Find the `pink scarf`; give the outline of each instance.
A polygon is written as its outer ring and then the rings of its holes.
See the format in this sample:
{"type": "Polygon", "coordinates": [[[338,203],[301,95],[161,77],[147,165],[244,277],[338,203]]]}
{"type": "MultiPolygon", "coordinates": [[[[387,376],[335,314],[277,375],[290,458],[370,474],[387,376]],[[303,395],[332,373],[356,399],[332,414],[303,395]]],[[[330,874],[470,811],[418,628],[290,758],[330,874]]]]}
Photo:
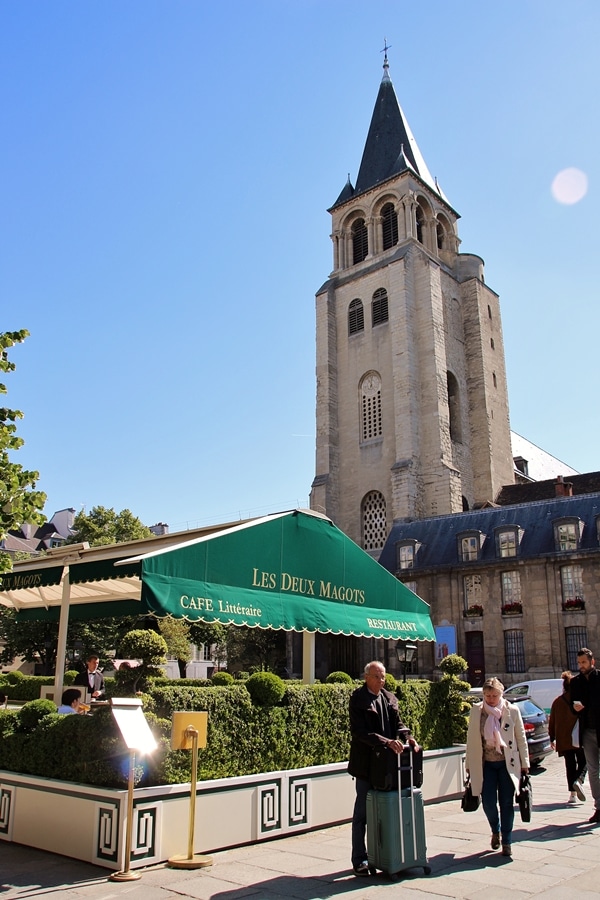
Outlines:
{"type": "Polygon", "coordinates": [[[484,729],[483,733],[485,745],[490,748],[502,753],[503,748],[507,746],[501,735],[500,726],[500,720],[505,702],[501,699],[497,707],[491,707],[483,700],[483,708],[487,714],[487,718],[484,725],[484,729]]]}

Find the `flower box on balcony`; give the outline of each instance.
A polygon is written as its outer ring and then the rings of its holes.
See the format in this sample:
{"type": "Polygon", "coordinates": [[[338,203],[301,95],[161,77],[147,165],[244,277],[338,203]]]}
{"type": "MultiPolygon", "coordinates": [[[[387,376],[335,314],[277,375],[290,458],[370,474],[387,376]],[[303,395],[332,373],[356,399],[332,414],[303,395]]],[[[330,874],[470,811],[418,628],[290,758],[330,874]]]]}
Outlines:
{"type": "Polygon", "coordinates": [[[465,617],[479,617],[483,615],[483,606],[475,604],[464,610],[463,615],[465,617]]]}
{"type": "Polygon", "coordinates": [[[578,597],[564,601],[562,605],[563,611],[581,611],[585,610],[585,601],[579,597],[578,597]]]}
{"type": "Polygon", "coordinates": [[[502,615],[521,615],[523,611],[522,604],[517,602],[513,603],[504,604],[501,609],[502,615]]]}

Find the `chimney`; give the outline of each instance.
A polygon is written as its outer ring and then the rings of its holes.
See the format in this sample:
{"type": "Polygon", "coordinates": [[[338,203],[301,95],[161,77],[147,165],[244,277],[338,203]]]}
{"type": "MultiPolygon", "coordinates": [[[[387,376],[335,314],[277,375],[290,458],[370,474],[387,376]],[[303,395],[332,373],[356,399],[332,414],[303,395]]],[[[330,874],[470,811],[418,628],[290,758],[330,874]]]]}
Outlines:
{"type": "Polygon", "coordinates": [[[556,476],[555,487],[555,497],[573,497],[573,484],[570,482],[565,482],[562,475],[556,476]]]}

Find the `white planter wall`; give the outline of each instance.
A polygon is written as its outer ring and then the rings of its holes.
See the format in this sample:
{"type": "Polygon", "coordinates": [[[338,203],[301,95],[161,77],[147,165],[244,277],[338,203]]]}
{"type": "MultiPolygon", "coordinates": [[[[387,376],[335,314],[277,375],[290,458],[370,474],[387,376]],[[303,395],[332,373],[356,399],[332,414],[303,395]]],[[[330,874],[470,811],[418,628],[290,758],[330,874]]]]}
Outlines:
{"type": "MultiPolygon", "coordinates": [[[[346,771],[346,762],[322,766],[202,782],[198,783],[194,851],[203,853],[339,823],[350,819],[354,800],[354,783],[346,771]]],[[[125,825],[127,809],[127,791],[105,789],[0,771],[0,838],[75,858],[116,870],[124,869],[125,825]]],[[[189,784],[136,789],[134,797],[134,821],[130,867],[135,868],[164,861],[174,854],[187,854],[190,793],[189,784]]],[[[464,746],[459,745],[448,749],[425,752],[423,793],[426,803],[460,796],[463,790],[464,770],[464,746]]]]}

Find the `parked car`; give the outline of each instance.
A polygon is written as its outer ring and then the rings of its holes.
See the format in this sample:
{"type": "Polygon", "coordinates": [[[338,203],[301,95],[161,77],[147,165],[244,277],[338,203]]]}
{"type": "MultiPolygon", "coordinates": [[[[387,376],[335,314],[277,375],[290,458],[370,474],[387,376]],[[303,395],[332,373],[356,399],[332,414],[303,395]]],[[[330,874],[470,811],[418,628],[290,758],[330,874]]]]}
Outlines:
{"type": "Polygon", "coordinates": [[[516,697],[523,696],[528,696],[548,713],[555,698],[561,695],[563,690],[563,683],[561,678],[556,679],[543,679],[517,683],[506,688],[504,694],[505,698],[512,703],[516,697]]]}
{"type": "Polygon", "coordinates": [[[553,753],[548,730],[548,717],[545,711],[529,697],[506,697],[511,702],[518,706],[523,720],[530,758],[530,764],[532,768],[541,764],[545,757],[553,753]]]}

